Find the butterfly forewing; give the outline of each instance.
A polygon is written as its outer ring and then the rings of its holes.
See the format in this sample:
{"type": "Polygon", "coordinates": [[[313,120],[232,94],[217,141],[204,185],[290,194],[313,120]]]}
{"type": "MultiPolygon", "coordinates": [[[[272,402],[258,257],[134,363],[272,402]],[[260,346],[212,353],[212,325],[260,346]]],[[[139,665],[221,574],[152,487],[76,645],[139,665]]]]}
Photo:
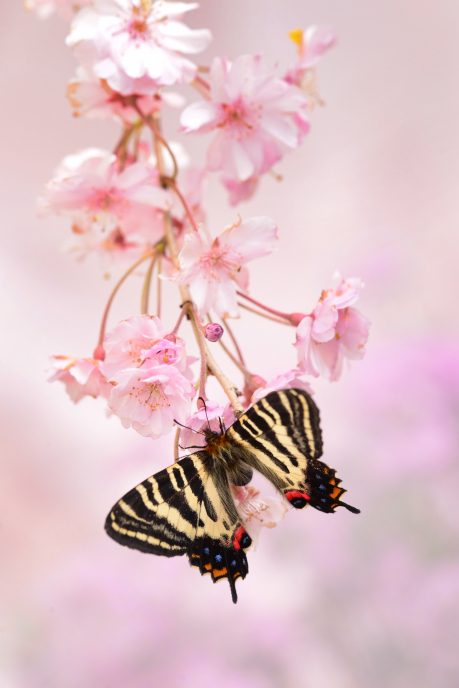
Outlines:
{"type": "Polygon", "coordinates": [[[304,390],[290,389],[271,393],[259,401],[228,430],[228,437],[235,442],[242,444],[247,453],[246,463],[262,473],[290,502],[296,508],[300,509],[309,504],[320,510],[328,512],[334,511],[337,506],[344,506],[352,511],[359,511],[340,501],[340,496],[346,491],[339,487],[340,481],[333,470],[317,459],[322,455],[323,447],[319,411],[311,397],[304,390]]]}

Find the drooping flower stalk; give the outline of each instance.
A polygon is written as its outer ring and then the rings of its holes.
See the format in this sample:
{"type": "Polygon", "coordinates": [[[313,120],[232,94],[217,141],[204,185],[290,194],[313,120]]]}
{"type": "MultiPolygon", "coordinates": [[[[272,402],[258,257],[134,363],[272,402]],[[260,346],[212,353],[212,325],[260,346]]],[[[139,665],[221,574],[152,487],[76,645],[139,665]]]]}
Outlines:
{"type": "Polygon", "coordinates": [[[110,309],[114,299],[119,289],[130,274],[132,274],[137,267],[150,257],[154,258],[156,255],[156,249],[150,250],[150,252],[143,256],[128,269],[117,282],[110,295],[103,313],[100,329],[98,343],[98,348],[103,345],[107,321],[110,309]]]}

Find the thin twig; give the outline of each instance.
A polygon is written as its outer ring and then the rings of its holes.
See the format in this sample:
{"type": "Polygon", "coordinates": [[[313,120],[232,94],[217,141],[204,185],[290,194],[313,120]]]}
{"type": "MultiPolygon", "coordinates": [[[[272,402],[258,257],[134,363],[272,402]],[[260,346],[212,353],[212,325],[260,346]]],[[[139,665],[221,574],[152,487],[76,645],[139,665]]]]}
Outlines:
{"type": "Polygon", "coordinates": [[[242,352],[240,348],[233,332],[229,325],[228,320],[227,318],[223,318],[224,323],[230,337],[236,349],[239,359],[243,366],[245,366],[245,361],[242,352]]]}
{"type": "Polygon", "coordinates": [[[161,309],[162,287],[161,271],[162,261],[161,254],[158,255],[157,276],[157,303],[156,314],[159,319],[161,319],[161,309]]]}
{"type": "Polygon", "coordinates": [[[291,323],[284,320],[279,319],[262,312],[252,308],[238,301],[238,305],[242,308],[243,308],[260,316],[281,324],[286,325],[290,325],[291,323]]]}
{"type": "Polygon", "coordinates": [[[141,301],[141,314],[147,314],[148,312],[149,294],[152,274],[155,264],[157,257],[157,253],[151,257],[152,259],[145,276],[142,292],[141,301]]]}
{"type": "Polygon", "coordinates": [[[221,339],[218,340],[220,345],[226,353],[236,366],[240,369],[247,381],[252,377],[251,373],[247,369],[234,355],[228,348],[221,339]]]}
{"type": "Polygon", "coordinates": [[[238,290],[237,289],[237,294],[242,297],[248,300],[255,305],[278,317],[284,318],[290,322],[290,314],[287,314],[280,311],[275,310],[256,300],[247,294],[238,290]]]}
{"type": "MultiPolygon", "coordinates": [[[[176,178],[178,174],[178,165],[174,154],[169,145],[151,119],[143,114],[135,100],[133,106],[146,126],[150,128],[153,134],[155,142],[158,141],[164,146],[169,153],[171,157],[173,165],[173,169],[172,180],[176,178]]],[[[156,149],[158,168],[162,177],[164,174],[164,162],[161,155],[161,162],[158,155],[158,151],[156,149]]]]}
{"type": "Polygon", "coordinates": [[[105,308],[102,319],[100,330],[98,345],[102,345],[104,339],[105,333],[106,324],[110,308],[112,304],[114,298],[116,294],[120,287],[126,279],[140,264],[146,260],[151,256],[155,255],[156,251],[155,249],[152,249],[132,265],[124,274],[117,283],[112,291],[105,308]]]}

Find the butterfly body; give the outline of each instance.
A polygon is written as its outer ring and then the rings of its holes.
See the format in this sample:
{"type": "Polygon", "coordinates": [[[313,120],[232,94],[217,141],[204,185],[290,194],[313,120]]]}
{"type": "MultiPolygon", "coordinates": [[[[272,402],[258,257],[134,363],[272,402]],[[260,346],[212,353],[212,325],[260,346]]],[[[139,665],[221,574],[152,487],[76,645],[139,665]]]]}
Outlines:
{"type": "Polygon", "coordinates": [[[191,565],[198,568],[202,575],[210,574],[214,583],[225,578],[230,584],[233,601],[237,601],[235,581],[248,575],[246,551],[252,543],[235,505],[229,485],[246,485],[251,479],[254,468],[263,474],[297,510],[309,504],[322,511],[332,512],[340,505],[358,514],[358,510],[340,501],[343,492],[334,470],[317,460],[323,451],[318,409],[308,393],[293,389],[267,395],[246,412],[227,430],[221,433],[205,430],[207,444],[202,450],[184,458],[141,483],[116,503],[106,520],[106,529],[109,535],[119,543],[141,551],[170,557],[187,554],[191,565]]]}

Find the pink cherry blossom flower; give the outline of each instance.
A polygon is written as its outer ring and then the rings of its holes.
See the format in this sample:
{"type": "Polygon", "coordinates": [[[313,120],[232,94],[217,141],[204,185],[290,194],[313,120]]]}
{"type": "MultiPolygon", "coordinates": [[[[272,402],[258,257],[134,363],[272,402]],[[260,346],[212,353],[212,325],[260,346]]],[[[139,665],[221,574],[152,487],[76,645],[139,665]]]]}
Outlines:
{"type": "Polygon", "coordinates": [[[139,233],[124,234],[118,226],[107,234],[95,230],[85,222],[86,218],[79,220],[75,218],[72,225],[72,237],[64,244],[64,250],[70,253],[79,253],[79,258],[83,259],[92,254],[98,255],[105,270],[109,269],[115,264],[131,264],[140,258],[144,252],[151,248],[151,244],[139,233]]]}
{"type": "Polygon", "coordinates": [[[229,193],[229,200],[231,205],[234,206],[245,200],[249,200],[254,194],[258,187],[259,177],[255,176],[251,177],[244,181],[240,182],[236,180],[222,176],[221,180],[223,184],[227,189],[229,193]]]}
{"type": "Polygon", "coordinates": [[[99,395],[107,399],[112,389],[101,369],[100,361],[88,358],[75,358],[63,356],[53,356],[52,358],[55,371],[49,379],[50,382],[58,380],[64,383],[68,394],[73,402],[77,403],[85,396],[91,396],[95,398],[99,395]]]}
{"type": "Polygon", "coordinates": [[[195,395],[195,390],[193,386],[175,366],[164,364],[150,367],[130,368],[119,372],[110,379],[113,386],[108,402],[110,408],[120,419],[123,427],[127,428],[131,427],[143,436],[156,439],[170,432],[175,420],[183,425],[190,414],[192,399],[195,395]]]}
{"type": "Polygon", "coordinates": [[[260,496],[260,491],[251,485],[240,487],[230,485],[234,500],[239,514],[246,527],[248,532],[254,543],[253,550],[257,548],[260,532],[262,527],[273,528],[285,517],[288,507],[284,499],[276,497],[268,497],[260,496]]]}
{"type": "Polygon", "coordinates": [[[323,292],[316,307],[311,314],[306,316],[299,322],[296,333],[296,346],[298,353],[298,366],[307,373],[317,377],[321,375],[332,380],[338,380],[341,374],[344,358],[353,359],[359,359],[363,357],[365,344],[368,338],[370,322],[356,309],[351,307],[358,298],[362,285],[359,279],[340,280],[338,287],[323,292]]]}
{"type": "Polygon", "coordinates": [[[128,165],[120,173],[116,156],[100,149],[87,149],[64,158],[53,179],[47,184],[45,192],[39,200],[39,209],[42,215],[52,212],[69,214],[81,231],[93,228],[107,235],[118,227],[124,236],[132,232],[141,232],[152,242],[158,240],[163,234],[162,212],[171,206],[171,195],[159,186],[158,170],[148,160],[128,165]]]}
{"type": "Polygon", "coordinates": [[[238,222],[225,229],[220,235],[213,240],[201,224],[198,231],[186,235],[184,246],[179,256],[179,268],[174,279],[179,283],[189,284],[191,296],[202,318],[212,307],[220,317],[239,317],[236,292],[238,288],[246,289],[248,285],[248,272],[243,266],[248,261],[258,257],[267,255],[273,251],[277,242],[277,228],[273,220],[267,217],[261,216],[238,222]]]}
{"type": "Polygon", "coordinates": [[[188,418],[184,424],[186,427],[181,430],[180,435],[180,444],[183,450],[193,447],[202,447],[206,445],[206,440],[202,429],[209,429],[215,432],[221,433],[222,429],[220,424],[220,420],[226,429],[232,425],[236,419],[232,408],[229,403],[224,407],[219,405],[217,401],[207,400],[205,406],[200,408],[188,418]]]}
{"type": "Polygon", "coordinates": [[[309,127],[304,111],[307,106],[307,100],[300,90],[268,72],[261,56],[244,55],[238,58],[232,63],[225,59],[215,58],[210,73],[210,101],[194,103],[184,110],[181,117],[181,123],[187,133],[217,131],[216,136],[208,151],[208,167],[212,170],[222,170],[227,179],[243,182],[266,172],[283,156],[284,150],[297,148],[309,127]]]}
{"type": "Polygon", "coordinates": [[[101,0],[92,7],[83,9],[73,20],[66,44],[74,49],[75,55],[85,64],[91,64],[94,74],[99,78],[104,79],[113,90],[124,95],[137,94],[154,94],[159,86],[192,82],[198,67],[180,53],[193,54],[204,50],[212,39],[208,29],[192,30],[176,18],[199,6],[195,3],[169,2],[162,0],[101,0]]]}
{"type": "Polygon", "coordinates": [[[317,26],[313,25],[304,30],[298,30],[292,31],[289,35],[292,40],[298,45],[298,53],[296,61],[289,69],[284,77],[285,81],[300,87],[307,97],[309,106],[312,110],[315,105],[324,105],[318,90],[316,71],[316,67],[326,49],[334,45],[336,41],[336,37],[331,28],[327,26],[317,26]]]}
{"type": "Polygon", "coordinates": [[[125,369],[140,368],[150,368],[154,365],[173,365],[188,378],[189,372],[187,368],[192,359],[186,355],[185,341],[165,330],[158,317],[146,315],[133,316],[119,323],[111,330],[107,332],[104,341],[105,357],[103,368],[108,380],[125,369]]]}
{"type": "Polygon", "coordinates": [[[271,381],[267,382],[263,385],[258,387],[253,393],[251,398],[246,401],[253,404],[271,392],[287,389],[300,389],[306,392],[310,395],[314,393],[303,370],[295,369],[279,375],[271,381]]]}
{"type": "MultiPolygon", "coordinates": [[[[75,117],[86,116],[90,118],[97,118],[108,119],[115,118],[126,124],[132,124],[140,119],[139,114],[133,106],[132,97],[122,95],[111,89],[106,81],[95,76],[92,71],[85,64],[77,67],[76,75],[69,83],[67,89],[67,97],[73,109],[75,117]]],[[[137,97],[135,102],[143,114],[147,115],[159,110],[165,105],[180,108],[184,106],[185,100],[180,94],[171,92],[158,91],[154,94],[137,97]]]]}

